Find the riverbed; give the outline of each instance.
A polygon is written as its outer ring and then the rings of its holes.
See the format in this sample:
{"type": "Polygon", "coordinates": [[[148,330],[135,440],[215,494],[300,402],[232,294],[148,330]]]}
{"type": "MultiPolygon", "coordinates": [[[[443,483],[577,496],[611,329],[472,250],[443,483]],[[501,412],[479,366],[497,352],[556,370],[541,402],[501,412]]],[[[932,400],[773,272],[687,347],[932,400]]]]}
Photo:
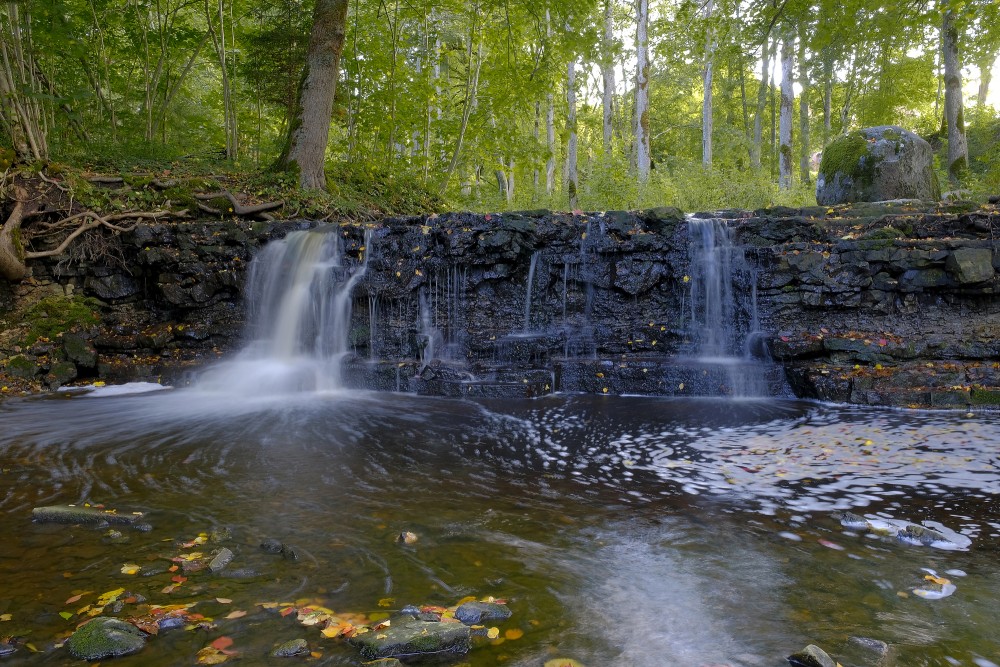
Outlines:
{"type": "MultiPolygon", "coordinates": [[[[335,391],[259,397],[192,389],[110,394],[102,391],[70,392],[0,403],[0,620],[0,637],[18,637],[8,664],[71,664],[76,662],[60,644],[107,592],[121,588],[156,605],[186,604],[209,621],[162,631],[138,654],[113,660],[123,666],[195,664],[198,651],[223,635],[244,664],[265,664],[273,647],[295,637],[307,639],[313,664],[356,665],[362,661],[354,647],[297,621],[299,609],[312,606],[355,618],[379,618],[410,605],[450,606],[467,597],[504,599],[514,614],[464,656],[448,657],[444,664],[525,666],[570,657],[589,667],[777,667],[806,644],[818,644],[846,666],[878,664],[852,637],[876,640],[887,666],[996,665],[1000,660],[996,621],[1000,614],[999,416],[990,413],[898,412],[783,400],[687,399],[561,395],[532,400],[451,400],[398,394],[335,391]],[[146,513],[141,529],[78,526],[32,523],[32,508],[71,502],[146,513]],[[169,570],[188,554],[226,546],[235,556],[222,572],[169,570]],[[900,540],[896,531],[912,524],[930,528],[938,540],[900,540]],[[289,546],[293,559],[260,549],[267,538],[289,546]],[[866,525],[844,524],[843,511],[866,525]],[[954,592],[939,596],[945,579],[954,592]]],[[[133,601],[118,616],[144,611],[133,601]]]]}

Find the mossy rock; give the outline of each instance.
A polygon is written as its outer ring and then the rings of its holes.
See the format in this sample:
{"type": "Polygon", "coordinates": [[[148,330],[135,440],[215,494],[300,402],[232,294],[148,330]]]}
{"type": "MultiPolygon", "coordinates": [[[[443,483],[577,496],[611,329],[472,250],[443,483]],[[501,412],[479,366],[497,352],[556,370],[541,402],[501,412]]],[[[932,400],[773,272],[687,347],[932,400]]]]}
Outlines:
{"type": "Polygon", "coordinates": [[[74,657],[90,661],[133,654],[141,650],[145,645],[145,635],[136,627],[118,619],[106,617],[98,617],[76,630],[65,644],[74,657]]]}
{"type": "Polygon", "coordinates": [[[60,361],[52,364],[48,372],[45,377],[46,382],[51,389],[56,389],[70,382],[76,378],[78,374],[77,367],[73,362],[67,361],[60,361]]]}
{"type": "Polygon", "coordinates": [[[973,405],[982,406],[1000,406],[1000,389],[991,389],[979,388],[970,390],[970,401],[973,405]]]}
{"type": "Polygon", "coordinates": [[[27,358],[22,355],[18,355],[7,360],[5,367],[6,372],[10,375],[16,377],[29,380],[35,377],[40,371],[39,366],[33,361],[27,358]]]}
{"type": "Polygon", "coordinates": [[[50,340],[63,333],[97,325],[101,321],[98,309],[100,304],[96,299],[75,296],[69,297],[54,296],[43,298],[25,311],[23,320],[30,326],[24,342],[30,345],[43,338],[50,340]]]}
{"type": "Polygon", "coordinates": [[[823,153],[817,181],[817,202],[823,206],[855,202],[869,202],[908,199],[937,201],[941,194],[933,164],[933,150],[927,142],[912,132],[896,126],[880,126],[853,131],[829,144],[823,153]]]}
{"type": "Polygon", "coordinates": [[[468,626],[457,622],[440,622],[417,620],[394,620],[390,627],[353,636],[349,642],[358,649],[364,658],[371,659],[446,653],[467,653],[471,647],[471,631],[468,626]]]}

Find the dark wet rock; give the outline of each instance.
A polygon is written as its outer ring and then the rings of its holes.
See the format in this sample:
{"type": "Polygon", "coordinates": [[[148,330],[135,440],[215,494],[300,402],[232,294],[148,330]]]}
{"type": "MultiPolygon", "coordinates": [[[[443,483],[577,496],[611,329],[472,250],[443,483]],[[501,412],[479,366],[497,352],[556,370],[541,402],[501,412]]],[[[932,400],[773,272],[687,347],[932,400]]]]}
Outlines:
{"type": "Polygon", "coordinates": [[[443,653],[467,653],[471,647],[471,631],[465,624],[454,622],[427,622],[414,619],[400,619],[389,626],[354,636],[348,641],[359,650],[363,657],[370,659],[443,653]]]}
{"type": "Polygon", "coordinates": [[[211,560],[208,566],[209,570],[214,573],[218,573],[228,566],[234,557],[234,553],[229,548],[222,548],[211,560]]]}
{"type": "Polygon", "coordinates": [[[301,559],[301,555],[296,547],[288,545],[282,545],[281,554],[284,559],[290,562],[297,562],[301,559]]]}
{"type": "Polygon", "coordinates": [[[120,545],[129,543],[131,541],[129,537],[118,530],[110,529],[102,536],[102,541],[108,544],[120,545]]]}
{"type": "Polygon", "coordinates": [[[933,166],[933,151],[930,144],[912,132],[896,126],[878,126],[855,131],[830,143],[823,152],[817,180],[817,202],[823,206],[854,202],[873,202],[904,199],[936,201],[940,198],[940,189],[933,166]]]}
{"type": "Polygon", "coordinates": [[[223,542],[232,539],[232,532],[230,528],[226,527],[220,527],[212,530],[209,536],[210,541],[218,543],[219,542],[223,542]]]}
{"type": "Polygon", "coordinates": [[[97,363],[97,352],[91,341],[79,334],[72,333],[68,333],[63,335],[62,339],[63,349],[67,359],[80,368],[92,369],[96,367],[97,363]]]}
{"type": "Polygon", "coordinates": [[[886,642],[868,637],[853,636],[848,639],[848,643],[880,658],[884,657],[890,653],[890,647],[886,642]]]}
{"type": "Polygon", "coordinates": [[[90,524],[98,525],[107,524],[134,524],[143,517],[142,513],[135,514],[91,507],[68,505],[37,507],[32,510],[32,520],[41,523],[90,524]]]}
{"type": "Polygon", "coordinates": [[[897,538],[901,541],[911,544],[925,546],[929,546],[936,542],[949,542],[948,538],[942,533],[926,527],[914,524],[909,524],[897,532],[897,538]]]}
{"type": "Polygon", "coordinates": [[[132,525],[133,529],[139,532],[152,532],[153,528],[152,524],[145,522],[140,522],[132,525]]]}
{"type": "Polygon", "coordinates": [[[161,574],[168,572],[170,566],[165,564],[145,565],[139,572],[140,576],[147,577],[155,576],[161,574]]]}
{"type": "Polygon", "coordinates": [[[91,661],[132,654],[141,650],[145,644],[145,635],[136,627],[118,619],[103,617],[97,617],[74,632],[72,636],[67,640],[66,645],[74,657],[91,661]]]}
{"type": "Polygon", "coordinates": [[[58,361],[50,365],[49,371],[45,377],[46,384],[53,389],[57,389],[62,386],[67,384],[76,378],[78,374],[77,366],[72,362],[68,361],[58,361]]]}
{"type": "Polygon", "coordinates": [[[183,627],[187,624],[187,620],[180,616],[167,616],[158,620],[158,626],[160,630],[165,630],[179,628],[183,627]]]}
{"type": "Polygon", "coordinates": [[[988,248],[966,248],[956,248],[948,257],[945,264],[947,270],[954,280],[961,284],[970,284],[984,282],[993,278],[995,274],[992,258],[992,251],[988,248]]]}
{"type": "Polygon", "coordinates": [[[94,276],[88,276],[83,283],[85,292],[106,301],[113,301],[125,299],[134,296],[139,293],[139,287],[131,277],[124,273],[116,273],[102,277],[94,276]]]}
{"type": "Polygon", "coordinates": [[[4,658],[14,654],[17,650],[16,646],[12,644],[4,642],[0,642],[0,658],[4,658]]]}
{"type": "Polygon", "coordinates": [[[284,546],[280,540],[268,538],[261,542],[260,549],[266,553],[275,554],[280,554],[283,550],[284,546]]]}
{"type": "Polygon", "coordinates": [[[792,655],[787,658],[788,662],[795,667],[837,667],[837,663],[822,649],[814,645],[808,645],[801,651],[792,655]]]}
{"type": "Polygon", "coordinates": [[[299,638],[292,640],[286,641],[271,652],[271,657],[292,657],[309,653],[309,648],[307,640],[299,638]]]}
{"type": "Polygon", "coordinates": [[[471,601],[463,604],[456,609],[455,614],[455,618],[468,625],[480,624],[489,621],[496,621],[508,619],[512,614],[511,610],[505,605],[498,603],[471,601]]]}

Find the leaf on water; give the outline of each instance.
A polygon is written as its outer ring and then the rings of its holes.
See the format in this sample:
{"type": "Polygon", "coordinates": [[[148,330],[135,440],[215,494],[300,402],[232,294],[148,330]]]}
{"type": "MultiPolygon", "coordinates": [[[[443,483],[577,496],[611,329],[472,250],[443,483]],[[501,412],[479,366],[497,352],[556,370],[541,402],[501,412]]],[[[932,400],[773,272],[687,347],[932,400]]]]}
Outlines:
{"type": "Polygon", "coordinates": [[[322,658],[323,654],[320,652],[316,651],[312,651],[311,653],[310,651],[310,657],[317,659],[322,658]]]}
{"type": "Polygon", "coordinates": [[[177,588],[178,584],[170,584],[164,588],[160,591],[161,593],[168,594],[170,593],[177,588]]]}
{"type": "Polygon", "coordinates": [[[282,609],[281,608],[280,614],[282,617],[286,617],[295,611],[295,607],[286,607],[282,609]]]}
{"type": "Polygon", "coordinates": [[[334,638],[338,636],[342,633],[343,629],[340,625],[331,625],[327,627],[322,629],[321,632],[322,635],[327,638],[334,638]]]}
{"type": "Polygon", "coordinates": [[[237,610],[232,612],[225,616],[226,619],[234,619],[241,618],[247,615],[248,612],[241,610],[237,610]]]}
{"type": "Polygon", "coordinates": [[[217,596],[216,601],[221,604],[228,604],[232,603],[233,599],[218,597],[217,596]]]}
{"type": "Polygon", "coordinates": [[[395,602],[395,598],[383,598],[378,601],[377,605],[380,607],[387,608],[392,606],[395,602]]]}
{"type": "Polygon", "coordinates": [[[210,646],[198,650],[197,659],[198,664],[207,665],[215,665],[224,663],[228,660],[228,656],[210,646]]]}
{"type": "Polygon", "coordinates": [[[181,584],[187,581],[187,578],[181,575],[176,575],[171,578],[171,582],[172,581],[178,584],[181,584]]]}
{"type": "Polygon", "coordinates": [[[59,614],[64,620],[69,620],[75,615],[71,612],[65,611],[59,612],[59,614]]]}
{"type": "Polygon", "coordinates": [[[500,633],[499,628],[495,627],[492,627],[487,630],[487,637],[492,640],[498,638],[500,633]]]}
{"type": "Polygon", "coordinates": [[[122,574],[131,575],[135,575],[141,570],[141,566],[137,564],[129,563],[124,563],[121,569],[122,574]]]}
{"type": "Polygon", "coordinates": [[[211,642],[209,646],[218,650],[221,651],[228,648],[234,644],[234,640],[230,637],[226,636],[222,636],[211,642]]]}
{"type": "Polygon", "coordinates": [[[71,604],[76,602],[80,600],[81,599],[83,594],[78,594],[68,598],[64,604],[71,604]]]}
{"type": "Polygon", "coordinates": [[[506,639],[511,640],[516,640],[521,638],[524,634],[523,630],[517,628],[513,628],[505,631],[504,635],[506,639]]]}
{"type": "Polygon", "coordinates": [[[108,591],[101,595],[98,600],[97,605],[102,607],[117,599],[121,594],[125,592],[125,588],[120,588],[108,591]]]}
{"type": "Polygon", "coordinates": [[[924,579],[932,582],[939,585],[943,586],[947,584],[951,583],[949,579],[932,575],[925,575],[924,579]]]}
{"type": "Polygon", "coordinates": [[[0,614],[0,622],[4,622],[13,620],[12,619],[12,614],[8,613],[4,613],[6,614],[0,614]]]}

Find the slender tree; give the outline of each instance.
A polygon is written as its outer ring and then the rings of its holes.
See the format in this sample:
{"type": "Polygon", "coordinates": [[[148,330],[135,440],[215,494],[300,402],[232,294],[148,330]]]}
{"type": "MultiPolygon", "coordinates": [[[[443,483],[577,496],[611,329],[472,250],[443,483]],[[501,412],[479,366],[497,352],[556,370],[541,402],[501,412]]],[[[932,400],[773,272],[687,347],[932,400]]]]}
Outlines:
{"type": "Polygon", "coordinates": [[[648,46],[648,0],[637,0],[637,32],[636,45],[637,65],[635,99],[635,132],[636,144],[637,176],[640,183],[645,183],[649,178],[651,168],[649,110],[649,93],[648,89],[649,79],[648,46]]]}
{"type": "Polygon", "coordinates": [[[713,160],[713,73],[716,43],[715,32],[713,22],[714,0],[706,0],[703,10],[703,15],[706,23],[705,38],[705,48],[703,68],[702,136],[702,165],[711,168],[713,160]]]}
{"type": "Polygon", "coordinates": [[[337,82],[339,77],[339,62],[344,45],[348,0],[316,0],[313,16],[313,25],[307,53],[306,68],[300,86],[298,108],[288,129],[285,147],[277,162],[280,167],[299,170],[299,185],[304,189],[326,189],[324,165],[337,82]]]}
{"type": "Polygon", "coordinates": [[[603,144],[605,157],[611,156],[613,129],[615,84],[614,54],[615,48],[614,40],[613,7],[613,0],[604,0],[603,31],[601,62],[603,85],[603,97],[602,101],[603,113],[603,144]]]}
{"type": "Polygon", "coordinates": [[[785,28],[782,34],[781,61],[782,73],[779,127],[779,187],[786,190],[791,188],[792,166],[792,125],[793,99],[794,95],[793,84],[794,34],[790,28],[785,28]]]}
{"type": "Polygon", "coordinates": [[[945,0],[942,15],[941,38],[944,66],[945,100],[945,119],[947,127],[948,143],[947,168],[949,179],[954,187],[958,186],[964,173],[968,167],[968,153],[963,110],[961,68],[958,41],[958,32],[954,10],[945,0]]]}

